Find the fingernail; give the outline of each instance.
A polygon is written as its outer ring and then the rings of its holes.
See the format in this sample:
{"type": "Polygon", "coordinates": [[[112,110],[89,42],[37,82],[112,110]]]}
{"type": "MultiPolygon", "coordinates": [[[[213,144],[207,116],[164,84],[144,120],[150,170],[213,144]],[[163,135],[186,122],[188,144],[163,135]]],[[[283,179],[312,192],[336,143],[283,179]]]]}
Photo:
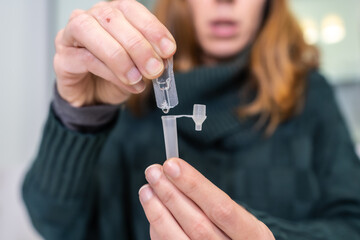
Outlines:
{"type": "Polygon", "coordinates": [[[149,185],[144,185],[144,186],[140,188],[139,193],[139,195],[141,202],[146,202],[150,200],[153,196],[153,192],[149,185]]]}
{"type": "Polygon", "coordinates": [[[127,79],[129,80],[129,84],[132,85],[134,85],[142,80],[142,76],[138,69],[136,67],[132,67],[128,72],[126,75],[127,79]]]}
{"type": "Polygon", "coordinates": [[[144,81],[140,81],[140,82],[134,85],[133,86],[135,90],[139,93],[143,92],[146,87],[146,85],[144,81]]]}
{"type": "Polygon", "coordinates": [[[175,160],[170,160],[166,161],[163,167],[164,167],[164,170],[167,175],[173,178],[177,178],[180,174],[180,168],[178,164],[178,163],[175,162],[175,160]]]}
{"type": "Polygon", "coordinates": [[[169,39],[165,37],[166,38],[162,38],[162,40],[160,42],[160,47],[162,51],[165,55],[169,55],[173,53],[175,51],[176,45],[169,39]]]}
{"type": "Polygon", "coordinates": [[[159,168],[160,167],[155,166],[151,166],[149,167],[145,170],[145,174],[147,181],[151,184],[156,184],[160,178],[161,174],[161,172],[159,168]]]}
{"type": "Polygon", "coordinates": [[[159,59],[153,58],[151,58],[147,61],[146,66],[146,71],[147,71],[149,75],[154,76],[158,75],[163,69],[163,63],[158,60],[159,59]]]}

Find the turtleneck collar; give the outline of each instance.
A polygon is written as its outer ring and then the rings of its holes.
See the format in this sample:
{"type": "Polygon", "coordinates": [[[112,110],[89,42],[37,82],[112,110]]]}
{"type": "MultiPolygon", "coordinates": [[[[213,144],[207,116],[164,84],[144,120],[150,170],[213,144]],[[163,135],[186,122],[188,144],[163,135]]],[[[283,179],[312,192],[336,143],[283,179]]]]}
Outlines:
{"type": "Polygon", "coordinates": [[[247,49],[238,55],[238,57],[233,61],[229,63],[220,64],[213,66],[205,66],[205,65],[197,67],[187,72],[179,72],[175,74],[177,88],[179,101],[180,104],[194,104],[187,101],[197,101],[206,100],[209,96],[220,94],[222,89],[241,84],[245,79],[238,79],[237,76],[244,72],[249,60],[249,50],[247,49]]]}
{"type": "Polygon", "coordinates": [[[179,101],[179,105],[170,111],[170,114],[178,115],[191,113],[193,104],[205,104],[207,107],[207,119],[204,123],[202,132],[195,132],[193,122],[186,120],[178,119],[178,125],[179,135],[183,134],[190,137],[205,143],[213,141],[225,135],[230,134],[238,127],[249,132],[243,134],[248,138],[243,140],[248,141],[249,135],[254,136],[254,132],[249,122],[240,120],[236,111],[241,104],[242,86],[246,82],[247,78],[246,68],[248,63],[249,51],[242,52],[233,62],[226,64],[220,64],[216,66],[200,66],[188,72],[180,73],[176,73],[175,76],[179,101]]]}

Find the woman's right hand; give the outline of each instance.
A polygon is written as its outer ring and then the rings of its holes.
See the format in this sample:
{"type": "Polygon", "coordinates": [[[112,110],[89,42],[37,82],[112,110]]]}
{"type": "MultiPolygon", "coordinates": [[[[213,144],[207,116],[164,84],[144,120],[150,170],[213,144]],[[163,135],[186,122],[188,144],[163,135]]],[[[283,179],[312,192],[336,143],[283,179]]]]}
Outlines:
{"type": "Polygon", "coordinates": [[[162,23],[142,5],[134,0],[120,0],[109,2],[100,2],[88,11],[75,10],[72,14],[66,27],[58,33],[55,41],[56,49],[54,60],[54,67],[57,78],[57,86],[60,96],[73,106],[78,107],[102,103],[107,104],[119,104],[127,100],[131,94],[141,93],[145,88],[145,84],[142,78],[153,79],[159,76],[164,68],[162,58],[169,58],[176,52],[176,46],[174,38],[162,23]]]}

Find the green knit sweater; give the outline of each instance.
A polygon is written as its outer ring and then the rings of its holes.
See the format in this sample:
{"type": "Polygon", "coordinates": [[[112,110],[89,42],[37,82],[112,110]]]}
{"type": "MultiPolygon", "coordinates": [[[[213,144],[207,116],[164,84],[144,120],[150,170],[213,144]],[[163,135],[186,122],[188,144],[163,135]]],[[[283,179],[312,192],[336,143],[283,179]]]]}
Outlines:
{"type": "MultiPolygon", "coordinates": [[[[208,117],[203,126],[203,132],[195,132],[193,122],[185,119],[178,119],[179,155],[202,173],[231,197],[246,208],[269,227],[277,239],[336,240],[360,239],[360,162],[356,155],[350,138],[342,117],[336,104],[333,92],[322,76],[315,72],[308,75],[305,105],[302,113],[281,124],[270,138],[254,128],[255,119],[239,120],[235,112],[236,107],[244,103],[244,94],[240,91],[242,76],[225,65],[214,68],[202,67],[187,73],[176,73],[177,86],[180,104],[170,114],[191,114],[193,103],[206,104],[208,117]]],[[[118,119],[111,128],[95,134],[84,134],[66,129],[51,110],[45,127],[39,152],[25,179],[23,187],[23,197],[34,225],[44,238],[49,240],[94,239],[112,240],[117,239],[149,239],[149,226],[138,198],[138,190],[145,183],[144,169],[153,163],[164,163],[165,153],[160,110],[154,108],[141,118],[133,116],[127,109],[119,110],[118,119]]]]}

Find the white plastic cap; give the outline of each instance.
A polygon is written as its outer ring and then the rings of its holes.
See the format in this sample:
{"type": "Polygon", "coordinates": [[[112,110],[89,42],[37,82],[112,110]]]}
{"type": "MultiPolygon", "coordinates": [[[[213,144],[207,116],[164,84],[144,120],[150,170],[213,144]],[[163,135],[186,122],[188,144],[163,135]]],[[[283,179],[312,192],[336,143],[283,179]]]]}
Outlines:
{"type": "Polygon", "coordinates": [[[202,125],[206,118],[206,105],[196,104],[194,104],[193,111],[193,115],[192,117],[195,123],[195,130],[197,131],[201,131],[202,129],[202,125]]]}

